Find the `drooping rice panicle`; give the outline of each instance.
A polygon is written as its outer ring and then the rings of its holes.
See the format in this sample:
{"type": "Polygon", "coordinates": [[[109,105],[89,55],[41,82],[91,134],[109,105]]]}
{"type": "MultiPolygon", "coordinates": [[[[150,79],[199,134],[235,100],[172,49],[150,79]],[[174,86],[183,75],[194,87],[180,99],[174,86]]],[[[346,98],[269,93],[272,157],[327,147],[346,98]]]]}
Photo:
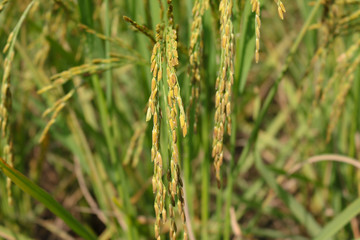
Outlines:
{"type": "Polygon", "coordinates": [[[85,25],[80,23],[79,25],[78,23],[79,28],[87,33],[91,34],[99,38],[100,39],[111,42],[112,43],[116,44],[121,47],[127,49],[132,49],[131,46],[126,43],[122,40],[118,38],[110,37],[108,37],[103,34],[98,32],[93,29],[92,29],[85,25]]]}
{"type": "Polygon", "coordinates": [[[163,29],[161,25],[157,25],[156,30],[156,42],[153,48],[151,58],[151,69],[152,75],[151,90],[151,94],[149,99],[147,112],[146,117],[146,121],[149,121],[152,116],[153,122],[152,139],[151,158],[154,164],[154,172],[152,180],[153,191],[155,195],[155,201],[154,205],[156,217],[155,224],[155,239],[160,240],[161,220],[166,221],[167,213],[165,207],[166,188],[164,184],[162,179],[163,175],[163,161],[160,152],[160,114],[160,106],[159,99],[160,83],[162,79],[162,67],[163,29]]]}
{"type": "Polygon", "coordinates": [[[156,42],[155,38],[153,36],[153,32],[145,26],[139,24],[133,20],[126,16],[123,16],[123,18],[125,21],[130,23],[134,28],[143,33],[148,37],[154,42],[156,42]]]}
{"type": "Polygon", "coordinates": [[[234,56],[234,40],[233,27],[231,19],[232,13],[232,0],[222,0],[219,7],[220,13],[220,22],[221,44],[221,59],[219,71],[216,81],[215,110],[215,123],[213,135],[212,156],[214,159],[214,164],[216,172],[216,177],[219,188],[221,183],[220,169],[223,162],[223,139],[226,127],[229,135],[231,134],[231,101],[232,89],[234,74],[233,58],[234,56]]]}
{"type": "MultiPolygon", "coordinates": [[[[1,98],[0,99],[0,144],[1,150],[3,157],[8,164],[12,167],[13,165],[13,149],[12,134],[10,130],[9,116],[11,112],[12,108],[12,99],[11,86],[10,75],[11,67],[14,57],[14,50],[15,42],[17,38],[20,28],[26,16],[35,2],[33,0],[27,7],[14,28],[14,29],[9,35],[5,46],[3,52],[6,56],[3,63],[3,74],[0,89],[1,98]]],[[[12,200],[11,184],[11,180],[7,176],[6,181],[7,196],[9,205],[12,205],[13,199],[12,200]]],[[[3,7],[8,1],[2,1],[1,6],[3,7]]]]}
{"type": "Polygon", "coordinates": [[[197,127],[198,117],[200,110],[199,96],[200,95],[201,72],[203,49],[203,37],[202,39],[203,31],[203,16],[206,9],[208,8],[209,4],[208,0],[196,0],[194,3],[193,9],[192,11],[193,19],[191,27],[190,48],[189,47],[190,65],[191,91],[190,102],[189,104],[187,114],[189,118],[190,114],[190,108],[194,106],[194,117],[193,121],[194,131],[195,133],[197,131],[197,127]]]}
{"type": "Polygon", "coordinates": [[[78,75],[90,75],[108,70],[109,69],[117,67],[121,65],[123,59],[132,60],[136,60],[124,55],[120,56],[123,58],[120,58],[119,54],[117,58],[102,59],[93,59],[91,63],[87,63],[79,66],[73,67],[67,70],[54,75],[50,79],[53,83],[38,90],[38,94],[41,94],[57,87],[64,84],[73,78],[78,75]]]}
{"type": "Polygon", "coordinates": [[[185,113],[180,93],[180,89],[175,68],[178,64],[177,37],[177,33],[174,27],[173,16],[173,10],[172,1],[168,0],[168,10],[167,14],[168,22],[165,32],[165,48],[166,70],[168,88],[167,105],[167,114],[169,130],[171,140],[169,144],[171,153],[170,166],[171,181],[169,183],[169,189],[171,201],[169,205],[170,225],[170,239],[174,240],[176,239],[177,229],[175,221],[174,209],[176,200],[177,197],[177,205],[180,216],[182,220],[184,231],[184,239],[187,239],[186,219],[184,209],[185,204],[183,190],[183,185],[181,177],[181,172],[179,162],[179,152],[177,144],[177,119],[178,115],[177,106],[179,109],[179,114],[180,126],[184,137],[187,133],[187,126],[185,113]]]}
{"type": "Polygon", "coordinates": [[[44,129],[39,139],[39,142],[43,142],[46,136],[49,131],[51,126],[56,122],[56,118],[66,105],[70,98],[74,95],[75,91],[73,88],[71,91],[61,98],[54,103],[53,106],[45,110],[43,114],[43,117],[45,117],[49,114],[52,113],[52,115],[50,119],[44,129]]]}

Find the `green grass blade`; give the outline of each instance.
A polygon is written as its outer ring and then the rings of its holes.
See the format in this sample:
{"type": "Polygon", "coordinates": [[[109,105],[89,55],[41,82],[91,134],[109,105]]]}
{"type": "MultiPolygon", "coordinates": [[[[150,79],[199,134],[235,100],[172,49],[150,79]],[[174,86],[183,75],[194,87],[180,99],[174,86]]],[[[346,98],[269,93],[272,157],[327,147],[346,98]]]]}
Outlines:
{"type": "MultiPolygon", "coordinates": [[[[112,80],[111,76],[112,76],[111,70],[107,70],[105,74],[106,84],[106,98],[109,109],[111,109],[112,103],[112,80]]],[[[106,0],[105,3],[105,17],[104,15],[105,21],[105,36],[109,38],[111,34],[110,33],[110,27],[109,4],[109,0],[106,0]]],[[[108,60],[110,57],[110,43],[109,41],[105,41],[105,56],[108,60]]]]}
{"type": "Polygon", "coordinates": [[[323,229],[317,236],[314,240],[327,240],[334,236],[337,232],[343,228],[348,222],[358,214],[360,213],[360,198],[358,198],[358,199],[354,201],[345,209],[337,216],[324,227],[323,229]]]}
{"type": "Polygon", "coordinates": [[[303,225],[312,236],[316,236],[321,230],[321,228],[310,213],[308,213],[304,207],[296,201],[294,197],[283,189],[282,187],[277,184],[275,177],[273,174],[263,163],[260,156],[259,151],[255,151],[255,165],[260,174],[265,180],[265,181],[284,202],[298,221],[303,225]]]}
{"type": "Polygon", "coordinates": [[[70,228],[80,236],[85,239],[94,240],[98,238],[94,234],[87,229],[79,222],[63,207],[48,193],[34,183],[21,173],[13,168],[6,164],[4,160],[0,158],[0,168],[4,173],[8,177],[20,188],[25,192],[43,204],[52,212],[57,216],[63,220],[70,228]]]}
{"type": "Polygon", "coordinates": [[[255,29],[253,18],[253,14],[251,14],[251,8],[250,1],[246,1],[244,9],[242,13],[243,14],[241,28],[241,33],[237,49],[240,49],[237,51],[236,58],[235,77],[239,79],[236,87],[235,88],[237,92],[239,87],[240,93],[243,93],[250,68],[254,58],[255,48],[255,42],[254,27],[255,29]]]}
{"type": "Polygon", "coordinates": [[[19,233],[15,232],[8,228],[3,226],[0,226],[0,238],[8,239],[25,240],[34,240],[34,239],[19,233]]]}

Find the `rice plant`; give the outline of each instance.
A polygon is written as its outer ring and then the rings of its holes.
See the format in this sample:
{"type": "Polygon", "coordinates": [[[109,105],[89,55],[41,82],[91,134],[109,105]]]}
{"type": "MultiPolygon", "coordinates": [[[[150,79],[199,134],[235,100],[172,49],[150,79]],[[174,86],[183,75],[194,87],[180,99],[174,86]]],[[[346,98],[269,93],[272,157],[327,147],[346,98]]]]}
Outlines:
{"type": "Polygon", "coordinates": [[[360,120],[360,0],[297,0],[293,1],[269,0],[156,0],[75,1],[1,0],[0,5],[0,65],[1,84],[0,102],[0,239],[172,239],[314,239],[318,240],[341,239],[360,239],[359,215],[360,211],[360,120]]]}

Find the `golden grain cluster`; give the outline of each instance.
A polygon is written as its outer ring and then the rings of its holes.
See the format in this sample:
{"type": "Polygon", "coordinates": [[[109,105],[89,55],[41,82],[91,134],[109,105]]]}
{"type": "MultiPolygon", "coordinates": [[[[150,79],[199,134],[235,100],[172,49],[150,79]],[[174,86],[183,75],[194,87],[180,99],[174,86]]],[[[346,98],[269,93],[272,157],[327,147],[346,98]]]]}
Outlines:
{"type": "MultiPolygon", "coordinates": [[[[106,227],[101,236],[131,239],[148,238],[149,230],[157,239],[193,239],[193,235],[190,217],[194,217],[195,229],[204,240],[214,233],[218,239],[223,230],[223,239],[247,237],[258,234],[251,226],[244,225],[245,233],[238,225],[247,208],[236,209],[231,206],[240,202],[231,193],[239,177],[249,181],[249,186],[255,183],[242,168],[242,163],[255,156],[255,161],[246,165],[253,168],[257,177],[272,180],[270,169],[261,165],[264,161],[276,165],[281,158],[290,167],[304,151],[317,153],[324,149],[307,147],[318,136],[329,150],[347,152],[347,139],[351,140],[348,152],[357,157],[356,120],[356,92],[360,86],[356,84],[360,61],[360,39],[359,31],[360,10],[353,10],[360,0],[322,0],[310,1],[303,10],[297,1],[287,9],[300,16],[299,21],[305,20],[300,32],[295,27],[286,33],[283,48],[273,48],[273,44],[284,30],[276,28],[270,41],[263,37],[267,31],[272,31],[261,26],[266,12],[261,9],[266,0],[202,0],[178,1],[173,5],[172,0],[146,0],[118,2],[96,1],[87,9],[88,1],[66,1],[56,0],[48,5],[42,5],[41,15],[31,14],[30,29],[22,28],[21,41],[14,45],[23,18],[11,33],[6,25],[2,32],[10,33],[0,58],[3,74],[0,89],[0,157],[13,167],[13,135],[15,143],[35,139],[37,125],[21,137],[11,132],[11,126],[17,124],[23,128],[29,126],[12,115],[12,104],[17,112],[23,98],[12,97],[12,90],[17,81],[40,76],[41,81],[18,85],[21,92],[30,91],[29,103],[24,105],[21,115],[46,109],[41,116],[49,119],[39,139],[51,144],[49,150],[41,145],[23,152],[18,157],[31,157],[30,172],[38,181],[42,170],[42,159],[74,156],[76,165],[61,160],[61,165],[80,172],[61,187],[67,191],[72,180],[79,180],[80,191],[74,191],[86,210],[95,213],[106,227]],[[309,111],[303,111],[310,98],[298,98],[298,83],[312,77],[302,95],[314,97],[313,107],[323,104],[315,116],[321,115],[320,127],[310,134],[303,118],[309,111]],[[261,75],[254,74],[260,67],[251,68],[251,59],[247,59],[249,30],[254,38],[251,51],[257,64],[264,46],[270,46],[273,52],[269,59],[271,68],[261,69],[261,75]],[[213,174],[220,188],[224,161],[239,155],[240,160],[231,162],[232,169],[227,168],[227,190],[216,193],[207,185],[213,174]],[[67,123],[72,131],[54,135],[54,141],[59,141],[61,149],[68,149],[66,156],[59,156],[48,136],[50,129],[56,122],[67,123]],[[151,41],[147,42],[124,31],[118,20],[119,7],[134,17],[140,17],[137,22],[128,17],[122,17],[136,31],[147,36],[151,41]],[[152,124],[151,139],[151,161],[135,169],[143,155],[150,119],[152,124]],[[151,180],[155,218],[144,215],[148,213],[148,206],[132,206],[139,200],[145,204],[151,180]],[[142,93],[148,89],[142,70],[148,68],[151,81],[146,113],[142,113],[142,93]],[[46,107],[31,95],[36,88],[39,94],[50,92],[57,93],[46,99],[46,107]],[[288,159],[281,151],[284,142],[289,143],[288,149],[296,148],[288,159]],[[79,30],[88,38],[88,42],[69,39],[79,30]],[[83,96],[77,89],[85,84],[89,77],[93,80],[83,96]],[[182,179],[182,158],[184,154],[185,158],[186,187],[182,179]],[[109,70],[126,64],[135,64],[112,74],[109,70]],[[238,92],[243,99],[238,109],[234,108],[238,92]],[[59,115],[66,110],[70,112],[71,118],[60,119],[59,115]],[[176,19],[184,28],[175,25],[174,8],[179,11],[176,19]],[[228,137],[232,133],[230,144],[231,154],[226,151],[228,137]],[[213,159],[214,174],[209,171],[210,155],[213,159]],[[142,58],[152,49],[150,63],[142,58]],[[64,54],[66,62],[51,60],[64,54]],[[92,59],[90,56],[104,54],[106,59],[92,59]],[[15,45],[20,54],[19,58],[13,60],[15,45]],[[19,71],[10,74],[12,65],[21,67],[19,71]],[[282,67],[274,82],[272,76],[278,67],[282,67]],[[327,145],[333,135],[342,139],[327,145]],[[147,179],[148,164],[153,172],[151,179],[147,179]],[[185,188],[191,202],[188,209],[185,197],[185,188]],[[189,90],[189,95],[184,100],[180,91],[189,90]],[[281,139],[275,144],[268,144],[267,139],[281,139]],[[175,7],[185,7],[189,14],[185,14],[175,7]],[[245,86],[255,87],[254,91],[243,91],[245,86]],[[184,142],[182,138],[200,131],[200,136],[191,135],[184,142]],[[354,96],[354,101],[347,106],[348,96],[354,96]],[[194,169],[201,165],[201,177],[194,169]],[[215,41],[203,37],[217,35],[215,41]],[[123,49],[111,48],[109,44],[115,44],[123,49]],[[201,111],[201,103],[206,104],[206,111],[201,111]],[[69,21],[62,22],[64,15],[69,16],[69,21]],[[216,221],[224,216],[224,225],[216,221]],[[189,76],[181,75],[187,67],[189,76]],[[205,99],[215,88],[215,95],[205,99]],[[216,79],[215,86],[210,86],[212,78],[216,79]],[[351,135],[343,130],[352,127],[351,135]],[[189,40],[188,46],[178,39],[189,40]],[[78,67],[69,64],[82,61],[78,67]],[[235,42],[239,42],[238,51],[235,51],[235,42]],[[209,68],[216,65],[216,74],[209,68]],[[71,8],[78,5],[78,13],[71,8]],[[139,191],[134,186],[144,185],[139,191]],[[286,61],[280,60],[288,53],[286,61]],[[130,135],[130,142],[123,144],[130,135]],[[184,77],[184,88],[180,81],[184,77]],[[199,121],[200,112],[204,118],[199,121]],[[111,162],[105,162],[110,155],[111,162]],[[218,46],[210,46],[214,41],[218,46]],[[201,196],[201,200],[191,198],[201,196]],[[217,203],[211,202],[215,196],[217,203]],[[211,14],[207,12],[211,5],[211,14]],[[134,81],[140,75],[140,81],[134,81]],[[214,109],[208,108],[213,103],[214,109]],[[96,124],[99,118],[101,125],[96,124]]],[[[6,0],[0,0],[0,15],[11,25],[10,16],[24,8],[6,0]]],[[[282,0],[274,0],[271,4],[277,23],[284,19],[286,10],[282,0]]],[[[271,184],[261,189],[261,195],[252,194],[250,201],[270,194],[278,185],[271,184]]],[[[12,203],[11,180],[7,178],[0,190],[7,190],[8,203],[12,203]]],[[[29,198],[23,203],[14,197],[15,212],[29,207],[29,198]]],[[[325,204],[305,210],[311,220],[325,204]]],[[[279,221],[296,218],[296,210],[286,205],[276,206],[294,213],[279,221]]],[[[298,182],[289,190],[300,190],[309,183],[298,182]]],[[[300,226],[296,231],[311,234],[312,229],[300,226]]],[[[67,170],[56,175],[57,180],[69,175],[67,170]]],[[[299,198],[298,207],[308,198],[299,198]]],[[[320,216],[319,221],[325,223],[326,217],[320,216]]],[[[323,168],[313,166],[321,174],[323,168]]],[[[82,221],[88,219],[79,212],[82,221]]],[[[50,198],[41,201],[51,209],[46,203],[50,198]]],[[[47,228],[41,221],[39,227],[47,228]]],[[[343,192],[340,185],[338,196],[343,192]]],[[[243,185],[236,187],[243,191],[243,185]]]]}
{"type": "Polygon", "coordinates": [[[174,27],[172,1],[168,0],[168,24],[165,33],[165,47],[166,69],[166,75],[168,87],[167,104],[167,113],[169,132],[171,137],[170,146],[171,157],[170,158],[170,172],[168,175],[170,199],[169,209],[170,221],[170,238],[174,240],[176,239],[177,227],[176,227],[174,207],[177,201],[177,208],[183,224],[184,230],[184,239],[187,239],[187,234],[185,212],[184,210],[185,204],[183,188],[183,183],[181,177],[181,172],[179,162],[179,152],[177,144],[177,134],[176,130],[177,126],[177,116],[179,115],[180,127],[185,138],[187,132],[187,126],[185,113],[180,93],[180,88],[177,77],[175,67],[179,63],[178,59],[177,42],[177,33],[174,27]],[[178,113],[177,107],[178,108],[180,113],[178,113]]]}
{"type": "Polygon", "coordinates": [[[152,115],[153,120],[152,141],[151,158],[154,164],[154,174],[152,180],[153,191],[155,195],[155,200],[154,207],[156,216],[155,227],[155,235],[156,239],[160,239],[160,234],[161,218],[165,223],[167,215],[165,205],[166,192],[166,188],[162,180],[163,176],[163,161],[160,152],[159,143],[160,145],[160,107],[159,98],[160,82],[162,79],[162,35],[163,29],[159,24],[157,27],[156,42],[153,48],[151,59],[151,70],[152,74],[151,93],[149,100],[149,105],[147,113],[146,120],[149,121],[152,115]]]}
{"type": "MultiPolygon", "coordinates": [[[[201,80],[201,68],[202,64],[203,44],[202,33],[203,35],[203,16],[205,11],[209,6],[208,0],[196,0],[193,7],[192,12],[193,19],[191,27],[191,32],[189,52],[190,61],[191,87],[191,95],[188,109],[189,109],[193,106],[195,110],[193,126],[194,126],[194,132],[197,132],[197,127],[198,117],[200,110],[200,105],[199,101],[201,80]]],[[[188,111],[188,118],[190,114],[190,109],[188,111]]]]}
{"type": "MultiPolygon", "coordinates": [[[[181,172],[179,162],[179,152],[177,144],[177,135],[178,117],[180,122],[180,126],[184,137],[187,133],[187,127],[186,118],[175,67],[178,63],[177,38],[177,34],[173,22],[172,3],[168,0],[168,21],[167,25],[163,24],[157,26],[156,39],[153,49],[151,59],[151,69],[152,75],[151,90],[146,117],[147,122],[153,117],[152,145],[151,154],[154,165],[154,174],[152,179],[153,189],[155,196],[155,201],[154,206],[156,215],[155,228],[155,237],[160,240],[161,219],[166,222],[168,212],[170,219],[170,239],[176,239],[177,233],[177,228],[175,218],[175,209],[177,204],[178,211],[183,223],[184,233],[184,239],[187,239],[186,221],[184,208],[185,204],[183,188],[183,183],[181,177],[181,172]],[[166,101],[167,104],[166,109],[167,127],[169,134],[169,142],[170,156],[169,169],[167,174],[168,186],[165,186],[163,180],[163,160],[160,151],[160,121],[161,111],[159,99],[160,93],[160,86],[168,85],[166,101]],[[167,211],[165,205],[166,193],[167,191],[170,199],[167,211]],[[166,65],[166,81],[162,81],[163,70],[163,65],[166,65]]],[[[163,88],[163,95],[165,92],[165,88],[163,88]]]]}
{"type": "Polygon", "coordinates": [[[283,20],[284,18],[284,14],[286,11],[286,10],[281,0],[273,0],[276,2],[278,9],[277,7],[279,17],[283,20]]]}
{"type": "Polygon", "coordinates": [[[223,162],[223,138],[226,128],[229,135],[231,134],[231,101],[232,87],[234,79],[234,66],[233,62],[234,54],[234,40],[233,27],[231,18],[232,14],[232,7],[233,3],[232,0],[222,0],[219,7],[220,15],[221,52],[221,59],[219,73],[216,81],[215,110],[215,123],[213,135],[212,156],[214,159],[214,163],[218,185],[220,185],[220,169],[223,162]]]}
{"type": "MultiPolygon", "coordinates": [[[[17,31],[15,33],[13,32],[10,33],[6,44],[2,52],[7,55],[4,61],[3,66],[4,71],[1,84],[1,89],[0,112],[0,145],[2,154],[6,162],[11,166],[13,166],[13,146],[11,133],[9,123],[9,116],[12,109],[12,99],[11,88],[10,75],[11,65],[14,58],[14,44],[16,39],[17,31]]],[[[11,183],[10,178],[6,178],[7,184],[8,202],[11,206],[12,202],[11,183]]]]}

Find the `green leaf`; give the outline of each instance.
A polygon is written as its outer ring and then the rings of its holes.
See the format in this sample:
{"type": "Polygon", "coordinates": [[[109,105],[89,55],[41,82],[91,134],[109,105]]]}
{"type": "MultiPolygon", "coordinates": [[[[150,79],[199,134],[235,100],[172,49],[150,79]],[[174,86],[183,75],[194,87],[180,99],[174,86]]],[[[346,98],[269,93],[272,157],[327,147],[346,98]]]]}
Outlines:
{"type": "Polygon", "coordinates": [[[332,237],[348,223],[352,219],[358,214],[360,213],[360,198],[358,198],[358,199],[354,201],[345,209],[330,222],[329,222],[317,236],[314,240],[326,240],[332,237]]]}
{"type": "Polygon", "coordinates": [[[35,240],[27,236],[20,233],[18,233],[6,227],[0,226],[0,237],[4,237],[2,238],[7,239],[26,240],[35,240]]]}
{"type": "Polygon", "coordinates": [[[63,220],[70,228],[80,236],[85,239],[94,240],[98,238],[92,232],[87,229],[79,222],[47,192],[38,186],[21,173],[8,165],[4,160],[0,158],[0,168],[4,173],[8,177],[20,188],[25,192],[43,204],[52,212],[57,216],[63,220]]]}
{"type": "Polygon", "coordinates": [[[236,55],[236,63],[237,61],[235,72],[236,72],[235,76],[239,79],[239,93],[243,93],[250,68],[252,64],[255,51],[255,37],[254,33],[255,31],[254,20],[253,22],[254,17],[251,13],[251,6],[250,1],[246,1],[244,9],[242,13],[243,13],[240,38],[238,45],[239,45],[238,49],[239,49],[236,55]]]}
{"type": "Polygon", "coordinates": [[[295,217],[307,230],[311,236],[316,236],[321,230],[321,228],[310,213],[306,211],[306,210],[302,205],[298,203],[294,197],[283,189],[282,187],[278,185],[274,175],[263,163],[258,150],[255,150],[255,163],[256,167],[260,174],[265,180],[265,181],[283,201],[287,206],[295,217]]]}

